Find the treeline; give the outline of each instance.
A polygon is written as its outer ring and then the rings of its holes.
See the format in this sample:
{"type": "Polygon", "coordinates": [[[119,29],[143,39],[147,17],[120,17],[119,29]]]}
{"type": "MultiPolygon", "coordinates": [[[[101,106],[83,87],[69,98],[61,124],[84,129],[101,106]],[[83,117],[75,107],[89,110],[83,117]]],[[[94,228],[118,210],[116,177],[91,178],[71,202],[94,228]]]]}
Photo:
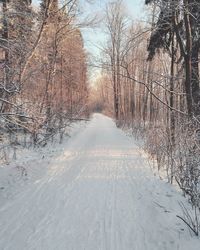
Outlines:
{"type": "MultiPolygon", "coordinates": [[[[128,126],[135,133],[143,138],[145,149],[156,163],[158,169],[166,172],[169,182],[176,182],[187,196],[195,211],[194,221],[192,227],[197,235],[199,230],[199,219],[197,215],[200,210],[200,109],[199,68],[200,33],[200,1],[186,1],[170,0],[164,1],[154,0],[146,1],[149,18],[146,22],[134,23],[128,19],[122,0],[107,5],[105,16],[106,43],[102,50],[103,57],[101,62],[102,76],[99,81],[96,93],[99,97],[98,108],[107,112],[112,112],[119,126],[128,126]]],[[[186,213],[187,220],[191,220],[186,213]]]]}
{"type": "Polygon", "coordinates": [[[0,3],[0,9],[1,13],[0,20],[0,125],[1,141],[4,143],[22,143],[18,141],[24,134],[29,136],[29,143],[44,145],[48,139],[59,133],[61,140],[66,126],[67,126],[74,120],[86,116],[87,110],[87,99],[88,95],[86,57],[83,41],[77,18],[79,12],[77,1],[41,0],[39,6],[35,7],[31,0],[2,0],[0,3]]]}

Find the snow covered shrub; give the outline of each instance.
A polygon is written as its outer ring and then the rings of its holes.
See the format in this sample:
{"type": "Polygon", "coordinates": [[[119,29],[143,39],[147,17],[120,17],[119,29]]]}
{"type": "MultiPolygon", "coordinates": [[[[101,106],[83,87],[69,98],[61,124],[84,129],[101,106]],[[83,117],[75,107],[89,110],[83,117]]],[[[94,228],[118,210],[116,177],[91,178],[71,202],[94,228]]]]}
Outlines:
{"type": "Polygon", "coordinates": [[[165,173],[168,180],[171,184],[175,179],[185,196],[187,196],[189,201],[194,208],[200,209],[200,141],[198,137],[199,125],[197,122],[185,120],[183,119],[181,123],[176,125],[174,140],[172,142],[171,132],[167,126],[156,126],[146,129],[143,135],[145,143],[144,144],[144,148],[156,163],[158,170],[163,170],[161,174],[165,173]]]}
{"type": "Polygon", "coordinates": [[[198,124],[191,122],[186,128],[181,130],[179,137],[176,138],[176,144],[175,159],[176,165],[175,178],[179,186],[183,191],[184,195],[188,196],[192,206],[200,208],[200,145],[196,133],[198,129],[198,124]]]}
{"type": "Polygon", "coordinates": [[[167,173],[168,171],[167,154],[168,148],[167,137],[168,137],[165,129],[164,129],[160,126],[156,126],[158,127],[149,128],[151,129],[146,130],[145,137],[145,145],[144,149],[148,152],[153,159],[156,160],[158,169],[159,170],[162,168],[166,169],[167,173]]]}

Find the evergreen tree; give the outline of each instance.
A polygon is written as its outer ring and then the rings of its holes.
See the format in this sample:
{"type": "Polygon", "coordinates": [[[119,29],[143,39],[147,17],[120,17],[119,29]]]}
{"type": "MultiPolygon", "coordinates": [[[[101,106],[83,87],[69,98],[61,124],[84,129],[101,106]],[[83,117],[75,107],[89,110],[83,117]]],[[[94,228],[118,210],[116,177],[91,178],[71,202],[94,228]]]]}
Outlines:
{"type": "Polygon", "coordinates": [[[165,0],[160,1],[154,0],[145,0],[146,4],[150,4],[154,2],[156,5],[159,1],[159,16],[157,20],[156,27],[151,35],[149,44],[148,48],[149,54],[148,59],[152,60],[155,54],[159,49],[164,48],[165,50],[169,50],[172,40],[173,34],[175,34],[175,38],[178,44],[181,58],[180,57],[178,61],[183,60],[183,64],[185,73],[185,77],[184,86],[186,94],[188,113],[191,116],[195,115],[196,116],[200,115],[200,99],[199,76],[199,65],[198,58],[200,50],[200,1],[192,0],[189,1],[187,0],[182,1],[178,0],[165,0]]]}

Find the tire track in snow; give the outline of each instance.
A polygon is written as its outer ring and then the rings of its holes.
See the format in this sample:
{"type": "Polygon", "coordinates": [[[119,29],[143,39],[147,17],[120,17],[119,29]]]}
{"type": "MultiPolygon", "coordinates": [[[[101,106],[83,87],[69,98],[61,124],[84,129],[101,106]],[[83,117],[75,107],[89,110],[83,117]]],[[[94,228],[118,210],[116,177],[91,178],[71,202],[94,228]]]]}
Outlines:
{"type": "Polygon", "coordinates": [[[0,233],[0,249],[7,250],[88,250],[176,250],[179,246],[180,250],[197,249],[194,241],[190,242],[190,236],[184,230],[178,239],[177,227],[173,225],[175,213],[166,214],[152,202],[157,198],[155,189],[159,189],[160,197],[165,195],[168,189],[158,180],[154,178],[133,142],[121,130],[117,129],[113,121],[109,118],[102,115],[94,115],[93,119],[84,130],[71,139],[71,144],[67,146],[60,156],[52,161],[46,175],[37,182],[30,186],[13,200],[10,204],[0,211],[1,228],[0,233]]]}

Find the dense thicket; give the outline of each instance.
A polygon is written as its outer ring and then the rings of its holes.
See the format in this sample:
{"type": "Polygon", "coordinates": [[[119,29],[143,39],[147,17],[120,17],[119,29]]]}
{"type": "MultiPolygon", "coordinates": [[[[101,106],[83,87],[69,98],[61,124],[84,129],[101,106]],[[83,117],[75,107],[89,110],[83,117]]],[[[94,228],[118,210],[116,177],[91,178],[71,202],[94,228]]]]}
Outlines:
{"type": "Polygon", "coordinates": [[[2,0],[0,3],[1,14],[0,25],[0,127],[1,139],[4,145],[10,143],[21,143],[24,134],[29,135],[29,143],[40,144],[45,144],[45,142],[59,131],[61,140],[66,126],[74,120],[86,115],[88,90],[87,89],[87,83],[86,54],[81,33],[77,26],[77,4],[75,0],[64,3],[54,0],[42,0],[39,9],[34,10],[31,1],[19,0],[2,0]]]}

